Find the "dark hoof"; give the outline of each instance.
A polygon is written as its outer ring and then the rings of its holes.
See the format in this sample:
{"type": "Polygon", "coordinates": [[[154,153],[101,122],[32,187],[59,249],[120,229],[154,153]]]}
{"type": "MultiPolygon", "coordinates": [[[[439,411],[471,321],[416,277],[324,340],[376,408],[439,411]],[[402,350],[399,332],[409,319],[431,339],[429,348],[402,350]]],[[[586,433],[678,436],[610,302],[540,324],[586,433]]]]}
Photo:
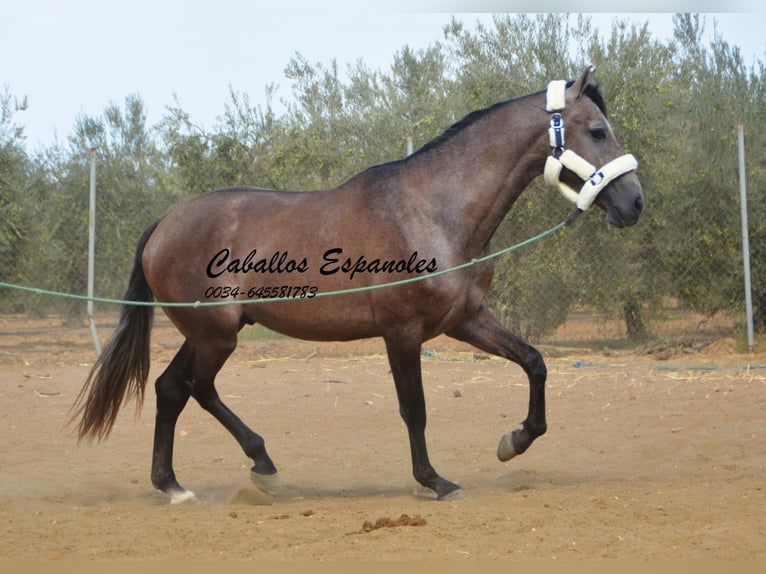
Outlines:
{"type": "Polygon", "coordinates": [[[525,428],[517,429],[505,434],[500,441],[497,450],[497,456],[500,461],[505,462],[510,460],[514,457],[525,452],[533,440],[525,428]]]}
{"type": "Polygon", "coordinates": [[[252,469],[250,474],[252,483],[260,490],[272,496],[276,494],[279,488],[279,478],[277,473],[266,475],[256,473],[252,469]]]}
{"type": "Polygon", "coordinates": [[[444,479],[440,479],[438,486],[434,490],[437,495],[437,500],[454,500],[459,498],[463,495],[460,486],[444,479]]]}

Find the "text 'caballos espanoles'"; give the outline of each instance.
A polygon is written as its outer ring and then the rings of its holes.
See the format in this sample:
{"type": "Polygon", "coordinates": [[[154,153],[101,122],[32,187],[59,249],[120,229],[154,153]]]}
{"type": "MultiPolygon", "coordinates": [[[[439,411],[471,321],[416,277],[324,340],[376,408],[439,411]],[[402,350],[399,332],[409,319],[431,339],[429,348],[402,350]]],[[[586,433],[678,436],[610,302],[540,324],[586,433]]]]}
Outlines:
{"type": "MultiPolygon", "coordinates": [[[[318,270],[321,275],[334,275],[340,273],[347,275],[349,280],[360,274],[401,273],[415,274],[432,273],[438,269],[436,258],[423,258],[415,251],[405,258],[369,257],[365,255],[344,256],[343,248],[330,248],[323,253],[319,262],[318,270]]],[[[276,251],[265,257],[261,256],[255,248],[242,258],[233,256],[230,248],[223,248],[213,255],[206,268],[207,276],[211,278],[218,278],[228,274],[303,274],[310,270],[311,266],[307,257],[292,257],[288,251],[276,251]]]]}

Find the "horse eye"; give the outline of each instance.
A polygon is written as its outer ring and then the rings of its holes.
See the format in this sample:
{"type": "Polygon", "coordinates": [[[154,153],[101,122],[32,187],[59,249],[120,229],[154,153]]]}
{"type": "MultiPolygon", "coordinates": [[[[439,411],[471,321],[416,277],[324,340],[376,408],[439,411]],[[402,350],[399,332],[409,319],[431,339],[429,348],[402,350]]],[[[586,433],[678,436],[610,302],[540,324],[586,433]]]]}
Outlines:
{"type": "Polygon", "coordinates": [[[606,131],[602,128],[594,128],[590,130],[591,137],[595,140],[601,141],[602,140],[606,139],[606,131]]]}

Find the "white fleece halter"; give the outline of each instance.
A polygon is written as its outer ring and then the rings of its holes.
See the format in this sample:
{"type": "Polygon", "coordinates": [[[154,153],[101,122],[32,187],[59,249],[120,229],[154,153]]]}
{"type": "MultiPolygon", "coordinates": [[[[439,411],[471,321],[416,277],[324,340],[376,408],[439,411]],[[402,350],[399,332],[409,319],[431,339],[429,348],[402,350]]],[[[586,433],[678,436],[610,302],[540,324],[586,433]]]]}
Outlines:
{"type": "Polygon", "coordinates": [[[553,154],[547,158],[544,171],[545,183],[556,187],[567,200],[575,204],[578,213],[586,211],[591,207],[598,195],[607,185],[620,176],[637,169],[638,163],[633,155],[626,154],[615,159],[598,169],[571,150],[565,149],[564,122],[561,112],[565,107],[566,81],[553,81],[548,84],[546,110],[552,113],[549,130],[549,141],[553,154]],[[560,180],[560,174],[564,167],[572,171],[585,182],[579,193],[560,180]]]}

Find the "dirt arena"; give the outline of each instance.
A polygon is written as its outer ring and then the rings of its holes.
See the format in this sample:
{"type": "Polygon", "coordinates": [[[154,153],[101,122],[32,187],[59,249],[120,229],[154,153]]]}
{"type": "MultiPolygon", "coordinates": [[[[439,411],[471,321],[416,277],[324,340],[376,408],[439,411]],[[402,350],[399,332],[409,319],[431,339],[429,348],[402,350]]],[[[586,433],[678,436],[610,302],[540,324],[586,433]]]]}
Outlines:
{"type": "MultiPolygon", "coordinates": [[[[738,353],[729,340],[658,356],[638,353],[548,349],[548,432],[525,454],[505,464],[496,460],[495,449],[502,434],[518,425],[527,412],[528,387],[521,368],[441,338],[425,345],[423,364],[429,419],[427,434],[432,462],[442,475],[462,485],[464,499],[439,503],[412,479],[408,444],[381,342],[319,344],[285,340],[245,340],[219,376],[218,389],[227,404],[264,437],[281,476],[280,493],[269,497],[249,484],[249,462],[223,428],[191,401],[179,421],[174,465],[180,482],[196,493],[200,502],[169,506],[166,496],[153,490],[149,478],[154,409],[151,383],[145,407],[136,419],[132,404],[123,410],[107,442],[80,446],[66,423],[68,411],[95,358],[87,328],[23,323],[20,318],[2,317],[0,327],[0,559],[85,560],[507,560],[688,560],[763,560],[766,551],[766,355],[738,353]]],[[[180,341],[171,329],[161,326],[154,332],[152,381],[166,365],[180,341]]]]}

